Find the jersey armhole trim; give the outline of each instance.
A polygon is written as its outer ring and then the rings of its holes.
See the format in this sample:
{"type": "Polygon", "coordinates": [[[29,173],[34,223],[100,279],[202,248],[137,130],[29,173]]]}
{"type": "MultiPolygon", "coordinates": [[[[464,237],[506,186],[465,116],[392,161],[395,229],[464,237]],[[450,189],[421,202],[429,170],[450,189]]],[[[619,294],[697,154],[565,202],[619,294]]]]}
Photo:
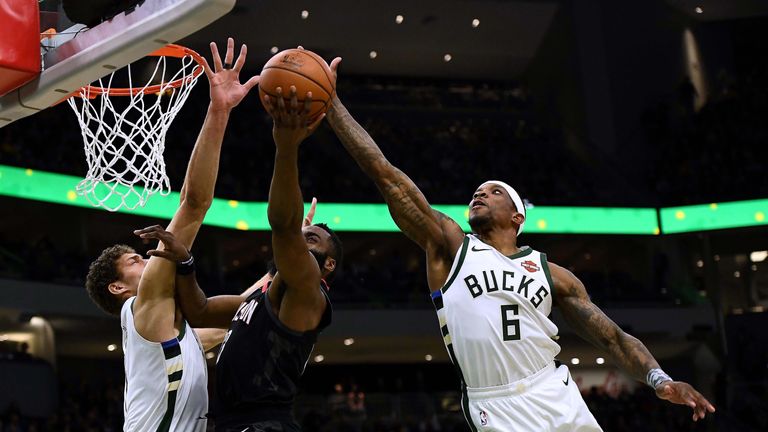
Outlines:
{"type": "Polygon", "coordinates": [[[126,301],[131,302],[130,306],[131,320],[131,324],[136,335],[144,342],[150,344],[154,346],[160,345],[161,346],[166,343],[175,340],[181,343],[186,333],[186,329],[187,323],[186,319],[182,319],[182,326],[179,332],[179,336],[162,342],[156,342],[150,341],[143,337],[138,331],[135,326],[134,311],[135,300],[138,296],[134,296],[126,301]]]}
{"type": "Polygon", "coordinates": [[[469,245],[469,237],[465,234],[459,254],[459,258],[457,264],[452,273],[446,282],[440,290],[440,292],[445,293],[450,286],[454,281],[456,279],[465,259],[469,245]]]}
{"type": "Polygon", "coordinates": [[[550,289],[554,295],[554,293],[555,289],[550,270],[546,255],[545,253],[540,253],[541,259],[542,268],[543,270],[547,280],[550,286],[550,289]]]}

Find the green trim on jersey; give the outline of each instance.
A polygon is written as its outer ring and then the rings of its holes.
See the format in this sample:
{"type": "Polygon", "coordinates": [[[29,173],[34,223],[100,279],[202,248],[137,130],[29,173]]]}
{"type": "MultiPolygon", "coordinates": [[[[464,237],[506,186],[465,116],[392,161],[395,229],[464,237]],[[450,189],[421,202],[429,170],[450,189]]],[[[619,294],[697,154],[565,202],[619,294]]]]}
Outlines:
{"type": "Polygon", "coordinates": [[[545,253],[540,253],[542,266],[544,272],[547,280],[550,286],[550,289],[553,294],[555,289],[554,284],[551,275],[549,265],[545,253]]]}
{"type": "Polygon", "coordinates": [[[469,426],[472,432],[476,432],[479,431],[472,420],[469,404],[469,399],[467,391],[467,386],[462,381],[462,386],[461,390],[462,394],[462,410],[464,414],[465,419],[469,426]]]}
{"type": "Polygon", "coordinates": [[[444,285],[440,290],[441,292],[445,293],[449,287],[455,280],[464,262],[468,248],[469,244],[469,237],[465,236],[463,240],[462,246],[460,250],[459,256],[459,260],[456,267],[451,275],[447,281],[444,285]]]}
{"type": "Polygon", "coordinates": [[[180,331],[179,329],[179,334],[178,339],[180,343],[183,339],[186,333],[186,328],[187,324],[186,320],[182,319],[182,325],[180,331]]]}
{"type": "Polygon", "coordinates": [[[170,427],[172,422],[175,409],[175,405],[177,393],[177,390],[173,390],[168,392],[167,397],[167,408],[165,414],[155,432],[170,432],[170,427]]]}
{"type": "Polygon", "coordinates": [[[512,259],[516,259],[524,257],[532,253],[533,249],[527,246],[524,246],[524,249],[523,249],[519,252],[509,256],[507,256],[507,258],[512,259]]]}
{"type": "Polygon", "coordinates": [[[155,432],[169,432],[175,411],[175,406],[178,390],[181,384],[180,382],[183,376],[183,360],[181,346],[177,338],[175,344],[168,346],[162,346],[164,354],[166,360],[172,359],[178,357],[181,362],[182,360],[182,366],[179,370],[167,375],[168,382],[167,401],[167,405],[165,413],[155,432]],[[170,386],[178,381],[179,385],[174,390],[170,390],[170,386]]]}

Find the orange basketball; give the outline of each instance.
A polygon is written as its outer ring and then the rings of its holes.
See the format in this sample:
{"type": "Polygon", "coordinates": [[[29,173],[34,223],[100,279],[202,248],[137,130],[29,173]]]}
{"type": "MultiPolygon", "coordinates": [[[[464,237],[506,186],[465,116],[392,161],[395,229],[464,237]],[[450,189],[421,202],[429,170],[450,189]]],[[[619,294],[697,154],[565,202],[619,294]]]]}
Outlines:
{"type": "Polygon", "coordinates": [[[312,100],[310,108],[310,118],[314,118],[319,115],[326,112],[330,105],[330,101],[335,91],[335,80],[328,64],[319,56],[311,51],[299,49],[288,49],[276,54],[266,63],[260,76],[259,85],[259,93],[263,105],[265,95],[269,95],[272,103],[276,103],[277,93],[276,89],[281,86],[284,99],[287,105],[289,99],[290,87],[295,86],[299,103],[303,104],[306,93],[312,92],[312,100]]]}

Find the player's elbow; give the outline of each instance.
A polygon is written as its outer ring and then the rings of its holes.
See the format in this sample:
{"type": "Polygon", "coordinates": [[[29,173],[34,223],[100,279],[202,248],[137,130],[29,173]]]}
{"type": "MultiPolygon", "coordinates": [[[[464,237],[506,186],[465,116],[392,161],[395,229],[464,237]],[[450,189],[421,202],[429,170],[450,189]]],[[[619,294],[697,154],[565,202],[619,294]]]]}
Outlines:
{"type": "Polygon", "coordinates": [[[268,211],[268,221],[273,232],[279,233],[300,230],[302,222],[302,215],[299,213],[291,214],[278,211],[273,206],[269,206],[268,211]]]}
{"type": "Polygon", "coordinates": [[[395,178],[398,171],[387,159],[383,157],[372,162],[365,170],[366,173],[369,177],[378,182],[388,182],[395,178]]]}
{"type": "Polygon", "coordinates": [[[194,194],[187,194],[184,198],[181,205],[186,207],[192,211],[204,213],[211,207],[212,203],[212,197],[201,197],[194,194]]]}

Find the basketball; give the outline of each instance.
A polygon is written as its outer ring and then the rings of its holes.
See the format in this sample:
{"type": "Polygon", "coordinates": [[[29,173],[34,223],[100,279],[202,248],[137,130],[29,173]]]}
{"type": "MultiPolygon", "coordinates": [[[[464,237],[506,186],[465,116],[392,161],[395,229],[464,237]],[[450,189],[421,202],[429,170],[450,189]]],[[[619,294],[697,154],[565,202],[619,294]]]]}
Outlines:
{"type": "Polygon", "coordinates": [[[314,119],[319,115],[326,112],[335,91],[335,79],[330,68],[323,58],[311,51],[300,49],[288,49],[274,55],[265,65],[261,73],[259,83],[259,89],[260,99],[264,105],[264,95],[269,95],[274,101],[277,97],[277,88],[281,87],[284,100],[288,103],[291,86],[295,86],[299,104],[303,103],[307,91],[312,93],[312,102],[310,108],[310,118],[314,119]]]}

